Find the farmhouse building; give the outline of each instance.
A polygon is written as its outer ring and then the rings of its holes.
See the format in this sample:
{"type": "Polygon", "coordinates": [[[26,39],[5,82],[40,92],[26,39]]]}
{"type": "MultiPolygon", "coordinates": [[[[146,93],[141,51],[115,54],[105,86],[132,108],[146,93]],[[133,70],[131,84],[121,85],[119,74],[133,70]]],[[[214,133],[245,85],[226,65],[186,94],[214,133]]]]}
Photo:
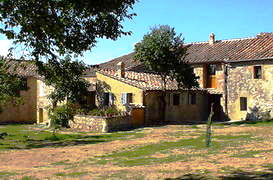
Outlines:
{"type": "MultiPolygon", "coordinates": [[[[141,124],[155,124],[167,121],[171,122],[200,121],[206,121],[211,108],[211,104],[214,104],[214,120],[224,120],[228,119],[235,120],[245,119],[247,114],[251,113],[251,109],[256,108],[261,110],[270,112],[270,116],[273,117],[273,33],[261,33],[254,37],[226,40],[216,40],[215,35],[211,34],[207,42],[200,42],[185,44],[188,54],[185,60],[192,65],[196,74],[199,78],[200,88],[190,89],[178,89],[175,81],[168,79],[167,84],[167,89],[165,97],[166,106],[165,110],[162,110],[162,102],[160,98],[163,92],[161,80],[157,74],[148,70],[141,64],[134,61],[132,53],[89,68],[85,73],[83,77],[93,84],[98,84],[103,83],[109,86],[104,93],[105,99],[104,104],[114,106],[118,109],[124,111],[134,107],[140,109],[136,115],[141,124]]],[[[14,72],[25,78],[28,89],[19,92],[25,103],[17,107],[9,106],[0,115],[0,122],[17,122],[40,123],[48,121],[47,112],[47,108],[50,104],[47,96],[53,88],[44,85],[42,77],[37,75],[35,65],[31,64],[23,68],[17,70],[14,72]]],[[[24,62],[16,61],[13,63],[26,63],[24,62]]],[[[91,89],[93,95],[95,89],[91,89]]]]}
{"type": "MultiPolygon", "coordinates": [[[[187,51],[188,55],[186,56],[185,60],[192,65],[197,76],[199,76],[199,81],[200,87],[209,91],[217,92],[217,95],[211,96],[208,100],[207,104],[215,103],[220,104],[222,108],[218,108],[218,113],[224,112],[226,117],[233,120],[238,120],[245,119],[247,115],[253,108],[257,108],[263,111],[268,111],[273,118],[273,33],[261,33],[254,37],[226,40],[216,40],[214,34],[211,34],[207,42],[201,42],[186,44],[187,51]]],[[[116,65],[121,62],[126,64],[125,70],[129,73],[151,73],[141,64],[133,60],[133,52],[129,54],[98,65],[101,69],[116,70],[120,67],[116,65]]]]}

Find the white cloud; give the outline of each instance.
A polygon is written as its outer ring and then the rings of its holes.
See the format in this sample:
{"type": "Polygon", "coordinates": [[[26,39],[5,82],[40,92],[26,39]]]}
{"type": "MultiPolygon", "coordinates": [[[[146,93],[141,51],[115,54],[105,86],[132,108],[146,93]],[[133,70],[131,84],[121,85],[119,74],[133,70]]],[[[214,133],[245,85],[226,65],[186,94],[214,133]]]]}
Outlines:
{"type": "Polygon", "coordinates": [[[12,41],[10,40],[0,40],[0,55],[3,56],[7,56],[9,48],[11,47],[12,43],[12,41]]]}

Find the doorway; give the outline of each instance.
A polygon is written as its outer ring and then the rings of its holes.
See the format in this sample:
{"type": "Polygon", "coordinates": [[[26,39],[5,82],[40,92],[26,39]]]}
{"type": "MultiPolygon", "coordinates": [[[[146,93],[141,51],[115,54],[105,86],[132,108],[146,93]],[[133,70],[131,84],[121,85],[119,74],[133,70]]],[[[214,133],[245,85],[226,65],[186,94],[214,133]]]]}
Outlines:
{"type": "Polygon", "coordinates": [[[39,108],[39,123],[42,123],[44,119],[43,114],[43,108],[39,108]]]}

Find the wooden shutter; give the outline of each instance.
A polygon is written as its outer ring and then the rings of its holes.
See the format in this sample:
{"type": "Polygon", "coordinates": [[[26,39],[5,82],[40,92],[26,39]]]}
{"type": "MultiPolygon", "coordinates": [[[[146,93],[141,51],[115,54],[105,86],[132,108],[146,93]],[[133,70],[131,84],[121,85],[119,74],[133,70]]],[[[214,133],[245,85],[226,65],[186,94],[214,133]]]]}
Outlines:
{"type": "Polygon", "coordinates": [[[122,93],[121,99],[122,105],[126,105],[127,103],[127,93],[122,93]]]}
{"type": "Polygon", "coordinates": [[[109,104],[110,106],[114,105],[114,94],[113,93],[109,93],[109,104]]]}

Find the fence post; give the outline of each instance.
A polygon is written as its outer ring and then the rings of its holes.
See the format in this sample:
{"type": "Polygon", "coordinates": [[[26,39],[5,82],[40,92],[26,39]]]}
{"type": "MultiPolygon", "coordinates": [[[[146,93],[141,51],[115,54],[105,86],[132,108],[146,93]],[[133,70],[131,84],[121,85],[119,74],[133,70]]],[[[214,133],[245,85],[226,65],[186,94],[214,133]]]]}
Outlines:
{"type": "Polygon", "coordinates": [[[206,132],[206,146],[208,147],[210,146],[212,137],[210,136],[212,136],[211,129],[212,122],[212,118],[214,114],[213,109],[214,103],[212,103],[211,106],[211,108],[207,123],[206,132]]]}

